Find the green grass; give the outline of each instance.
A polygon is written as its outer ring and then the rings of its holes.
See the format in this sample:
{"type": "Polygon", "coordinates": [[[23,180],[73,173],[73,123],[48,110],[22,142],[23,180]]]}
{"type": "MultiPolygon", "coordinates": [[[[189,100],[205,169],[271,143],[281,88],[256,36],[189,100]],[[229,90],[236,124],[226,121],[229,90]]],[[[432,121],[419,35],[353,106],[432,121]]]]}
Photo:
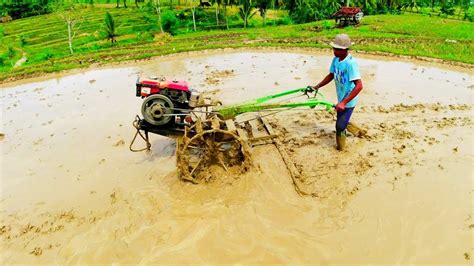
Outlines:
{"type": "MultiPolygon", "coordinates": [[[[80,67],[86,67],[95,63],[108,63],[145,58],[179,52],[232,47],[265,47],[269,46],[290,47],[305,47],[328,48],[327,43],[338,33],[348,33],[356,44],[353,49],[372,52],[376,51],[411,56],[421,56],[474,64],[474,23],[418,14],[366,16],[360,26],[342,29],[334,28],[334,21],[323,21],[299,25],[271,26],[274,22],[285,19],[286,14],[282,11],[274,12],[267,22],[268,27],[261,27],[261,19],[257,14],[249,24],[255,26],[245,29],[241,28],[235,15],[236,9],[227,12],[234,17],[231,21],[234,27],[229,30],[215,30],[192,32],[189,23],[181,23],[177,36],[161,35],[157,34],[156,17],[135,8],[97,8],[87,9],[84,14],[85,18],[74,40],[74,54],[70,56],[67,41],[67,27],[56,14],[45,15],[16,20],[6,24],[0,24],[0,53],[3,63],[0,67],[0,80],[21,78],[80,67]],[[118,26],[118,44],[113,46],[101,36],[105,11],[110,11],[118,26]],[[22,57],[22,51],[27,54],[28,61],[20,67],[13,68],[14,63],[22,57]],[[8,47],[12,47],[16,53],[12,54],[8,47]]],[[[207,16],[199,24],[205,28],[214,24],[214,10],[209,8],[207,16]]]]}

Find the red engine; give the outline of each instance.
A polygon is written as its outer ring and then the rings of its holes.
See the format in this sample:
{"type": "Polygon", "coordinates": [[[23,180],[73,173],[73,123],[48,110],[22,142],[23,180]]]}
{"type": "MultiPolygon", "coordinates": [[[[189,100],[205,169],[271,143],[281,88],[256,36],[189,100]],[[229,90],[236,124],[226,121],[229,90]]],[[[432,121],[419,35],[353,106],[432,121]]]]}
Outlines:
{"type": "Polygon", "coordinates": [[[199,95],[197,92],[190,89],[186,81],[169,81],[165,79],[152,78],[150,79],[142,79],[138,78],[136,82],[136,96],[144,99],[142,107],[142,114],[147,122],[155,126],[162,126],[170,123],[174,123],[173,116],[180,119],[184,109],[185,110],[191,110],[197,102],[199,95]]]}
{"type": "Polygon", "coordinates": [[[186,81],[170,81],[163,79],[142,79],[138,78],[136,84],[136,96],[144,98],[150,95],[157,94],[169,95],[173,98],[180,96],[186,98],[190,93],[189,87],[186,81]]]}

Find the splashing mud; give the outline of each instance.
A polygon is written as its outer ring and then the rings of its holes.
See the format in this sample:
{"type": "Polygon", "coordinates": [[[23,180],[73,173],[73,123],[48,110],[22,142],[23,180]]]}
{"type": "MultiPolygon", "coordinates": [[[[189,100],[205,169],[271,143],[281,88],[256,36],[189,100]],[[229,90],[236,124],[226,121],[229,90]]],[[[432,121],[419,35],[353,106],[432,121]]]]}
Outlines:
{"type": "MultiPolygon", "coordinates": [[[[474,251],[472,245],[474,223],[472,210],[473,172],[472,69],[451,69],[443,66],[358,56],[365,87],[352,120],[368,132],[360,137],[348,136],[348,151],[339,152],[334,149],[334,116],[322,110],[300,109],[275,114],[267,117],[299,175],[299,181],[312,196],[303,197],[295,192],[290,175],[275,145],[254,146],[251,151],[255,168],[235,178],[217,178],[212,182],[197,185],[179,180],[176,172],[175,141],[164,137],[151,136],[152,153],[133,153],[128,151],[128,143],[134,132],[131,123],[143,100],[134,97],[136,75],[141,74],[187,80],[195,89],[212,92],[225,104],[236,103],[287,89],[312,85],[327,73],[331,57],[317,52],[299,51],[237,51],[175,55],[113,68],[93,70],[61,77],[3,85],[0,94],[2,112],[0,229],[1,249],[0,259],[4,263],[283,263],[428,263],[467,264],[474,251]]],[[[335,99],[333,84],[323,89],[329,99],[335,99]]]]}

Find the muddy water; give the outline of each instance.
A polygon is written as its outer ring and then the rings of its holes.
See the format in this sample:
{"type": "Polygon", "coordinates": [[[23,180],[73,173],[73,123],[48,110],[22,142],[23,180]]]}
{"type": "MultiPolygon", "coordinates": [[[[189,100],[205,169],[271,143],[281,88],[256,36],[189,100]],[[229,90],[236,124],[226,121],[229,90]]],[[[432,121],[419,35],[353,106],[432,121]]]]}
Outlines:
{"type": "MultiPolygon", "coordinates": [[[[274,146],[258,146],[252,152],[259,169],[232,180],[217,180],[209,184],[196,186],[178,181],[175,170],[174,141],[163,137],[152,135],[152,153],[132,153],[128,149],[133,132],[131,122],[139,110],[142,101],[134,96],[134,83],[137,75],[151,75],[187,80],[197,90],[213,90],[226,105],[284,90],[313,84],[327,73],[331,57],[317,52],[237,51],[172,56],[132,65],[91,71],[29,83],[6,85],[0,90],[2,129],[5,136],[1,142],[1,260],[6,263],[112,263],[236,263],[469,263],[473,252],[473,142],[472,105],[473,71],[466,69],[459,71],[433,65],[358,57],[365,87],[354,119],[369,130],[370,138],[349,138],[350,151],[340,153],[333,149],[333,115],[316,110],[280,113],[271,118],[291,157],[305,177],[305,181],[318,197],[300,197],[295,191],[285,167],[274,146]]],[[[335,100],[333,84],[324,89],[327,99],[335,100]]]]}

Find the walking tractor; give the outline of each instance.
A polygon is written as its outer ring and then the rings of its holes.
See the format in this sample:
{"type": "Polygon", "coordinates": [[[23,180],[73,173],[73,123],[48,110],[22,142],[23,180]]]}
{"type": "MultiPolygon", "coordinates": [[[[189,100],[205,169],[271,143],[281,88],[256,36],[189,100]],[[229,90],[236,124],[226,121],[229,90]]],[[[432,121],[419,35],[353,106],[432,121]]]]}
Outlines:
{"type": "MultiPolygon", "coordinates": [[[[318,106],[323,107],[330,112],[333,108],[333,103],[326,101],[323,95],[309,86],[285,91],[238,104],[223,106],[221,102],[214,99],[208,94],[190,89],[186,81],[171,81],[164,79],[140,79],[136,80],[136,96],[144,99],[141,109],[142,118],[137,115],[133,124],[137,131],[130,145],[132,151],[150,150],[149,132],[177,139],[176,153],[178,170],[180,178],[195,183],[199,183],[217,177],[215,173],[224,172],[247,171],[252,165],[250,153],[250,148],[256,145],[268,143],[279,143],[271,127],[265,117],[276,112],[302,107],[314,108],[318,106]],[[138,135],[144,139],[147,147],[137,150],[132,147],[138,135]],[[296,102],[288,100],[305,95],[305,100],[296,102]]],[[[287,154],[281,154],[288,167],[289,162],[287,154]]],[[[280,153],[285,153],[282,147],[278,146],[280,153]]]]}

